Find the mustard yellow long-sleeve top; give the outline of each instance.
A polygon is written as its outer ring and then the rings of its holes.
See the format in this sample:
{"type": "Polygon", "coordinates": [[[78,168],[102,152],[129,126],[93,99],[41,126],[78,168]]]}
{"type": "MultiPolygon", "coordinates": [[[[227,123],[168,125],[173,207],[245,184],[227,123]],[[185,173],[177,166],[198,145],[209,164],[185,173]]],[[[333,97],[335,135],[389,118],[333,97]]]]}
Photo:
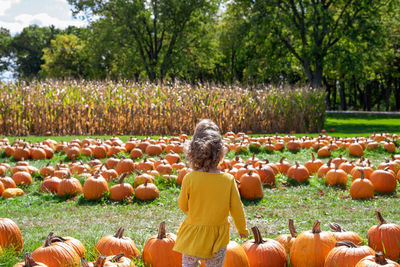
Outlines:
{"type": "Polygon", "coordinates": [[[194,171],[185,176],[182,183],[181,190],[178,200],[179,208],[188,215],[187,216],[178,230],[176,244],[175,242],[174,250],[185,254],[202,258],[211,258],[218,250],[227,246],[229,239],[229,230],[230,226],[228,218],[230,212],[239,234],[250,235],[246,226],[244,210],[236,184],[233,176],[226,173],[213,173],[194,171]]]}

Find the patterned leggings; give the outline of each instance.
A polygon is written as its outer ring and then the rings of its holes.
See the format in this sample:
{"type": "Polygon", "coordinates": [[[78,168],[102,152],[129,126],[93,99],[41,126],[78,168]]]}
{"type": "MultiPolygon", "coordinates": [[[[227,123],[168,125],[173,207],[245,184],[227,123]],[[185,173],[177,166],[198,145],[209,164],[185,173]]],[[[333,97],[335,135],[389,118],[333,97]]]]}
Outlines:
{"type": "Polygon", "coordinates": [[[200,263],[200,260],[204,260],[205,262],[206,267],[222,267],[224,262],[226,250],[226,247],[217,251],[212,258],[201,258],[184,254],[182,256],[182,267],[198,267],[200,263]]]}

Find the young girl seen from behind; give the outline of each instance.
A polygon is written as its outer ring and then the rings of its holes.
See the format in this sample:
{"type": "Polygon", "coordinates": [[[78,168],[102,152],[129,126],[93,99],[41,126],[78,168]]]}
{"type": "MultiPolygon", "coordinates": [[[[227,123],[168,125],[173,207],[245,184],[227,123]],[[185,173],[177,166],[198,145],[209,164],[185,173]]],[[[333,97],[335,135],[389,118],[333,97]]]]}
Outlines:
{"type": "Polygon", "coordinates": [[[199,266],[199,260],[204,259],[207,267],[214,266],[222,266],[225,258],[226,247],[229,241],[229,233],[230,225],[228,219],[230,213],[241,238],[245,237],[249,235],[246,225],[244,210],[236,184],[234,177],[232,175],[219,171],[217,167],[219,163],[224,157],[225,149],[223,141],[217,125],[209,120],[203,120],[197,125],[192,139],[185,149],[185,154],[187,161],[193,172],[187,174],[183,180],[178,202],[180,209],[188,215],[179,228],[175,245],[174,250],[182,253],[182,266],[185,267],[199,266]]]}

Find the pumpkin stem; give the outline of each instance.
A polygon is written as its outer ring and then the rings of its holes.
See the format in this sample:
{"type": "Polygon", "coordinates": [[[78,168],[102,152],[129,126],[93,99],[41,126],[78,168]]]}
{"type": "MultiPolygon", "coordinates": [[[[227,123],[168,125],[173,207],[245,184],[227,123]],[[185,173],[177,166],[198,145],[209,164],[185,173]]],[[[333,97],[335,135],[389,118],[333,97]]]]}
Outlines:
{"type": "Polygon", "coordinates": [[[384,220],[384,219],[380,212],[378,211],[376,211],[376,215],[378,219],[380,225],[388,223],[384,220]]]}
{"type": "Polygon", "coordinates": [[[330,223],[329,225],[331,229],[335,232],[345,232],[347,231],[343,229],[342,226],[336,223],[330,223]]]}
{"type": "Polygon", "coordinates": [[[159,239],[163,239],[166,238],[166,234],[165,223],[164,221],[160,223],[159,228],[158,234],[157,238],[159,239]]]}
{"type": "Polygon", "coordinates": [[[388,264],[388,263],[385,258],[382,252],[376,252],[375,255],[375,262],[381,265],[385,265],[388,264]]]}
{"type": "Polygon", "coordinates": [[[336,242],[335,246],[337,247],[341,246],[345,246],[349,248],[357,248],[357,244],[356,246],[353,242],[349,241],[340,241],[336,242]]]}
{"type": "Polygon", "coordinates": [[[312,159],[312,161],[315,161],[315,157],[313,153],[311,153],[312,159]]]}
{"type": "Polygon", "coordinates": [[[361,173],[361,177],[360,178],[361,180],[365,179],[365,177],[364,170],[360,169],[359,170],[361,173]]]}
{"type": "Polygon", "coordinates": [[[106,260],[106,256],[102,255],[99,255],[99,256],[96,261],[95,263],[94,261],[94,267],[103,267],[105,264],[106,260]]]}
{"type": "Polygon", "coordinates": [[[298,233],[297,232],[294,225],[294,221],[293,219],[289,219],[289,229],[290,233],[293,238],[296,238],[298,233]]]}
{"type": "Polygon", "coordinates": [[[122,253],[117,255],[111,259],[112,262],[116,262],[119,261],[123,256],[124,258],[124,254],[122,253]]]}
{"type": "Polygon", "coordinates": [[[330,167],[332,160],[332,158],[330,158],[327,163],[327,166],[330,167]]]}
{"type": "Polygon", "coordinates": [[[124,229],[125,228],[121,227],[114,236],[114,237],[118,238],[122,238],[123,237],[124,229]]]}
{"type": "Polygon", "coordinates": [[[134,168],[134,172],[138,175],[142,175],[142,173],[138,170],[136,169],[136,165],[134,168]]]}
{"type": "Polygon", "coordinates": [[[321,224],[320,221],[316,220],[318,221],[315,221],[312,229],[312,233],[315,234],[321,233],[320,224],[321,224]]]}
{"type": "Polygon", "coordinates": [[[283,162],[285,158],[286,157],[282,157],[280,160],[280,163],[283,164],[283,162]]]}
{"type": "Polygon", "coordinates": [[[30,255],[28,252],[26,252],[22,255],[24,256],[24,260],[25,264],[24,267],[33,267],[37,265],[37,264],[34,260],[30,255]]]}
{"type": "Polygon", "coordinates": [[[257,226],[255,226],[251,228],[251,229],[253,233],[254,239],[254,243],[257,244],[261,244],[265,242],[263,240],[261,234],[257,226]]]}
{"type": "Polygon", "coordinates": [[[81,260],[81,266],[84,267],[89,267],[89,265],[86,258],[84,257],[82,257],[81,260]]]}
{"type": "Polygon", "coordinates": [[[297,161],[295,163],[297,169],[299,167],[299,163],[297,161]]]}
{"type": "Polygon", "coordinates": [[[51,232],[50,232],[45,241],[44,247],[47,247],[51,245],[52,244],[51,239],[52,241],[53,235],[55,233],[51,232]]]}
{"type": "Polygon", "coordinates": [[[124,172],[126,173],[121,174],[119,182],[119,184],[123,184],[124,183],[124,179],[128,176],[129,172],[124,172]]]}

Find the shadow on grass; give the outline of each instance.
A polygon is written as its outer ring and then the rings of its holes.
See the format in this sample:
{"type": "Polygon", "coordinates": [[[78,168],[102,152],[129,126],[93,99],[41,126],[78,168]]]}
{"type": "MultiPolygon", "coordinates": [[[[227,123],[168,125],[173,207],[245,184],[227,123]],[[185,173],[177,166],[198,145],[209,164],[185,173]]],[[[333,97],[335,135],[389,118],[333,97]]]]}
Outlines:
{"type": "Polygon", "coordinates": [[[251,199],[247,199],[241,198],[242,202],[244,206],[255,206],[259,204],[263,199],[264,198],[251,199]]]}

